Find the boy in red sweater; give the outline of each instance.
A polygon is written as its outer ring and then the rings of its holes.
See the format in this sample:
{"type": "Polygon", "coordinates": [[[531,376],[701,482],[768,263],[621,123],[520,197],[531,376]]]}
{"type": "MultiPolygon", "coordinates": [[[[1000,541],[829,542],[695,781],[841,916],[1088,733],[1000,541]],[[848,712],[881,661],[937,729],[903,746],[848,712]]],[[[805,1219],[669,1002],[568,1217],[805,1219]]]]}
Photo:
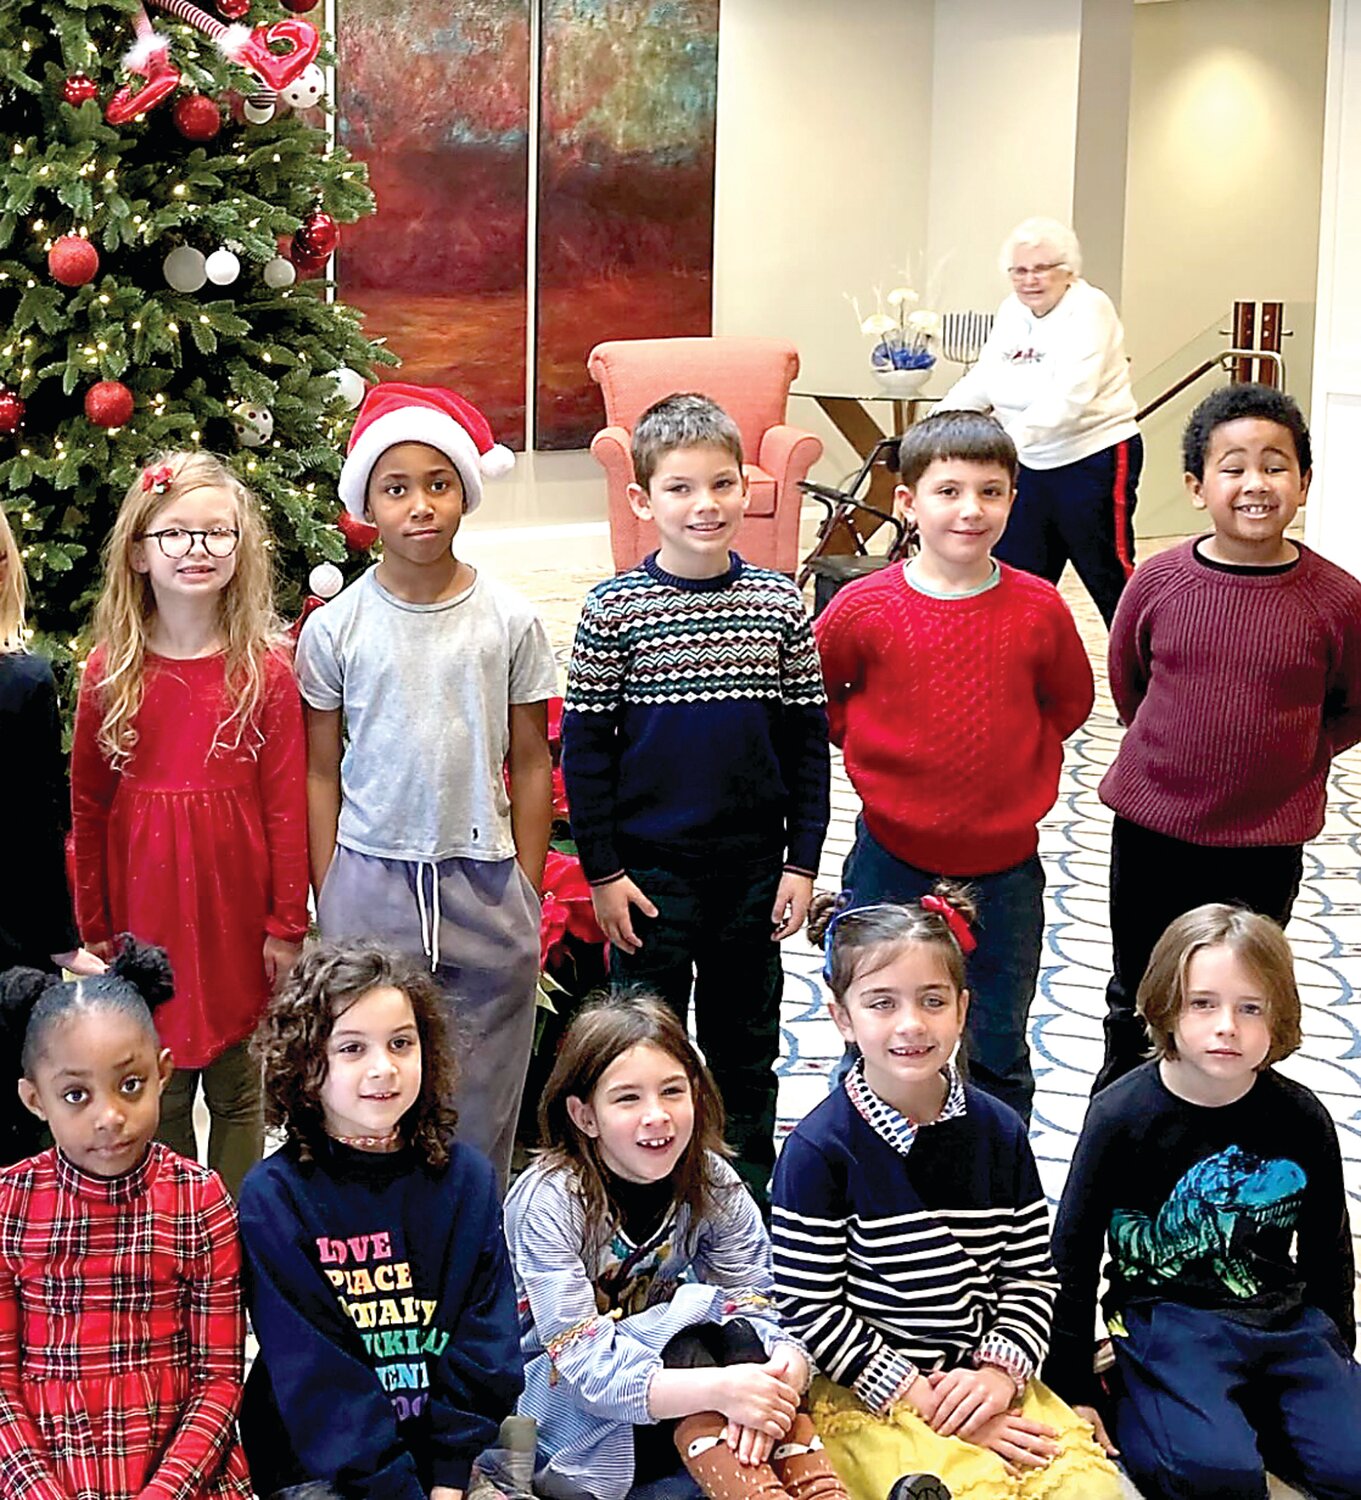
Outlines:
{"type": "Polygon", "coordinates": [[[1042,942],[1044,874],[1037,854],[1037,825],[1056,800],[1064,739],[1086,720],[1094,700],[1091,669],[1071,615],[1052,584],[994,561],[990,552],[1005,528],[1015,493],[1017,457],[1013,442],[993,418],[972,412],[945,412],[913,426],[902,441],[896,506],[918,531],[919,554],[843,589],[815,623],[828,697],[829,727],[864,807],[842,879],[852,905],[919,901],[942,876],[970,883],[980,908],[976,950],[970,956],[969,1058],[973,1081],[1029,1118],[1034,1088],[1026,1032],[1042,942]]]}
{"type": "Polygon", "coordinates": [[[1306,496],[1312,471],[1309,432],[1296,402],[1273,388],[1244,383],[1219,389],[1192,413],[1183,436],[1184,476],[1194,504],[1208,512],[1214,532],[1165,551],[1137,568],[1112,624],[1109,648],[1110,691],[1127,733],[1098,793],[1114,812],[1109,893],[1114,975],[1107,988],[1106,1053],[1093,1093],[1143,1062],[1149,1041],[1134,999],[1155,942],[1173,919],[1205,903],[1240,903],[1286,926],[1302,875],[1302,845],[1323,826],[1327,777],[1333,757],[1361,739],[1361,582],[1284,534],[1306,496]]]}

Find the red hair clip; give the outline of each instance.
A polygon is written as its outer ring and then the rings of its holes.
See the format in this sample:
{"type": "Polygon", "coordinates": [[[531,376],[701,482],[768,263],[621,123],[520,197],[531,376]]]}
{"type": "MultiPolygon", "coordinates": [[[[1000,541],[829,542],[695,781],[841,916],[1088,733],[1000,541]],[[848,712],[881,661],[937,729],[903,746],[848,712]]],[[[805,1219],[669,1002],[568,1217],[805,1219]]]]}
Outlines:
{"type": "Polygon", "coordinates": [[[944,921],[962,953],[966,955],[974,951],[977,946],[977,940],[963,914],[944,898],[934,894],[927,894],[920,899],[922,909],[940,916],[944,921]]]}
{"type": "Polygon", "coordinates": [[[144,492],[153,492],[159,495],[166,492],[174,478],[174,472],[170,463],[164,463],[154,468],[149,466],[142,472],[141,487],[144,492]]]}

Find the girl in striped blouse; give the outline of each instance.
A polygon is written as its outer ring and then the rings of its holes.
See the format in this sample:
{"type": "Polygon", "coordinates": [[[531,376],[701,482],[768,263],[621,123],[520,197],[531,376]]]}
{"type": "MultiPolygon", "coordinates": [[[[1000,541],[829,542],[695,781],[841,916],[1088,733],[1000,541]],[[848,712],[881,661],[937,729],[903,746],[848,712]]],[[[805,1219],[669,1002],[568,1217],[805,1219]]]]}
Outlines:
{"type": "Polygon", "coordinates": [[[809,1349],[822,1373],[811,1392],[813,1421],[854,1500],[949,1496],[1102,1500],[1122,1494],[1120,1480],[1084,1422],[1033,1378],[1047,1347],[1056,1287],[1049,1251],[1046,1205],[1023,1122],[1011,1108],[964,1083],[953,1059],[969,1012],[963,965],[976,915],[966,891],[942,883],[917,906],[878,905],[818,916],[809,926],[815,940],[825,933],[832,1019],[861,1055],[841,1085],[804,1119],[784,1147],[772,1185],[775,1297],[783,1322],[809,1349]]]}

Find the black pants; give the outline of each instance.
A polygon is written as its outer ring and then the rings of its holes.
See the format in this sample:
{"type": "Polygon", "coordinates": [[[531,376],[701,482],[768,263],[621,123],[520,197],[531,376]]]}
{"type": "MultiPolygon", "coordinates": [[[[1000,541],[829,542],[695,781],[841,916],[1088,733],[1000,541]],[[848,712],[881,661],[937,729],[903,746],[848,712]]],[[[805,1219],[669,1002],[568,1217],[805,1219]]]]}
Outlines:
{"type": "Polygon", "coordinates": [[[1137,435],[1078,461],[1043,471],[1020,466],[1017,495],[1006,530],[993,550],[997,559],[1058,584],[1066,563],[1070,561],[1109,627],[1122,590],[1134,567],[1133,519],[1143,458],[1142,438],[1137,435]]]}
{"type": "Polygon", "coordinates": [[[615,989],[636,985],[652,989],[686,1022],[693,988],[697,1039],[723,1099],[727,1117],[727,1139],[737,1155],[734,1164],[764,1212],[768,1205],[768,1183],[773,1170],[780,1004],[784,982],[778,944],[772,941],[772,909],[782,870],[778,858],[756,868],[716,869],[686,875],[669,869],[629,866],[629,875],[659,910],[655,920],[633,914],[634,929],[643,946],[633,955],[615,946],[611,949],[611,978],[615,989]]]}
{"type": "Polygon", "coordinates": [[[1173,920],[1200,905],[1213,902],[1238,903],[1271,918],[1283,927],[1287,924],[1302,876],[1302,845],[1211,847],[1173,839],[1117,816],[1112,831],[1110,874],[1110,920],[1113,974],[1106,991],[1105,1060],[1092,1088],[1094,1094],[1141,1063],[1148,1051],[1148,1035],[1135,1007],[1137,990],[1158,939],[1173,920]]]}
{"type": "MultiPolygon", "coordinates": [[[[723,1324],[706,1323],[693,1326],[673,1336],[662,1350],[662,1363],[665,1368],[715,1368],[742,1363],[764,1363],[767,1358],[764,1346],[752,1325],[745,1319],[738,1318],[723,1324]]],[[[670,1474],[677,1469],[678,1460],[674,1437],[676,1421],[670,1419],[634,1428],[635,1464],[634,1487],[670,1474]]]]}

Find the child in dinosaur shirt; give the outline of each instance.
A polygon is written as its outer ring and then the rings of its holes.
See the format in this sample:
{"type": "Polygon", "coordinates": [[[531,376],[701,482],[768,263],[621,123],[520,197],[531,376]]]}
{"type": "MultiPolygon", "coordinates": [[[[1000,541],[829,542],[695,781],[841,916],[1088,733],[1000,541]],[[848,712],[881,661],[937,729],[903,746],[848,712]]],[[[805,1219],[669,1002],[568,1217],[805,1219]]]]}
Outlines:
{"type": "Polygon", "coordinates": [[[1361,1496],[1361,1370],[1351,1354],[1355,1335],[1353,1255],[1337,1134],[1330,1115],[1311,1091],[1272,1068],[1300,1046],[1300,1005],[1288,943],[1273,921],[1237,907],[1213,903],[1174,920],[1157,944],[1137,996],[1156,1056],[1095,1097],[1088,1110],[1056,1221],[1052,1254],[1062,1282],[1044,1380],[1093,1424],[1108,1452],[1116,1452],[1094,1407],[1093,1326],[1102,1243],[1109,1245],[1109,1291],[1103,1305],[1115,1352],[1118,1391],[1106,1414],[1130,1475],[1145,1495],[1266,1500],[1268,1468],[1321,1500],[1361,1496]]]}

